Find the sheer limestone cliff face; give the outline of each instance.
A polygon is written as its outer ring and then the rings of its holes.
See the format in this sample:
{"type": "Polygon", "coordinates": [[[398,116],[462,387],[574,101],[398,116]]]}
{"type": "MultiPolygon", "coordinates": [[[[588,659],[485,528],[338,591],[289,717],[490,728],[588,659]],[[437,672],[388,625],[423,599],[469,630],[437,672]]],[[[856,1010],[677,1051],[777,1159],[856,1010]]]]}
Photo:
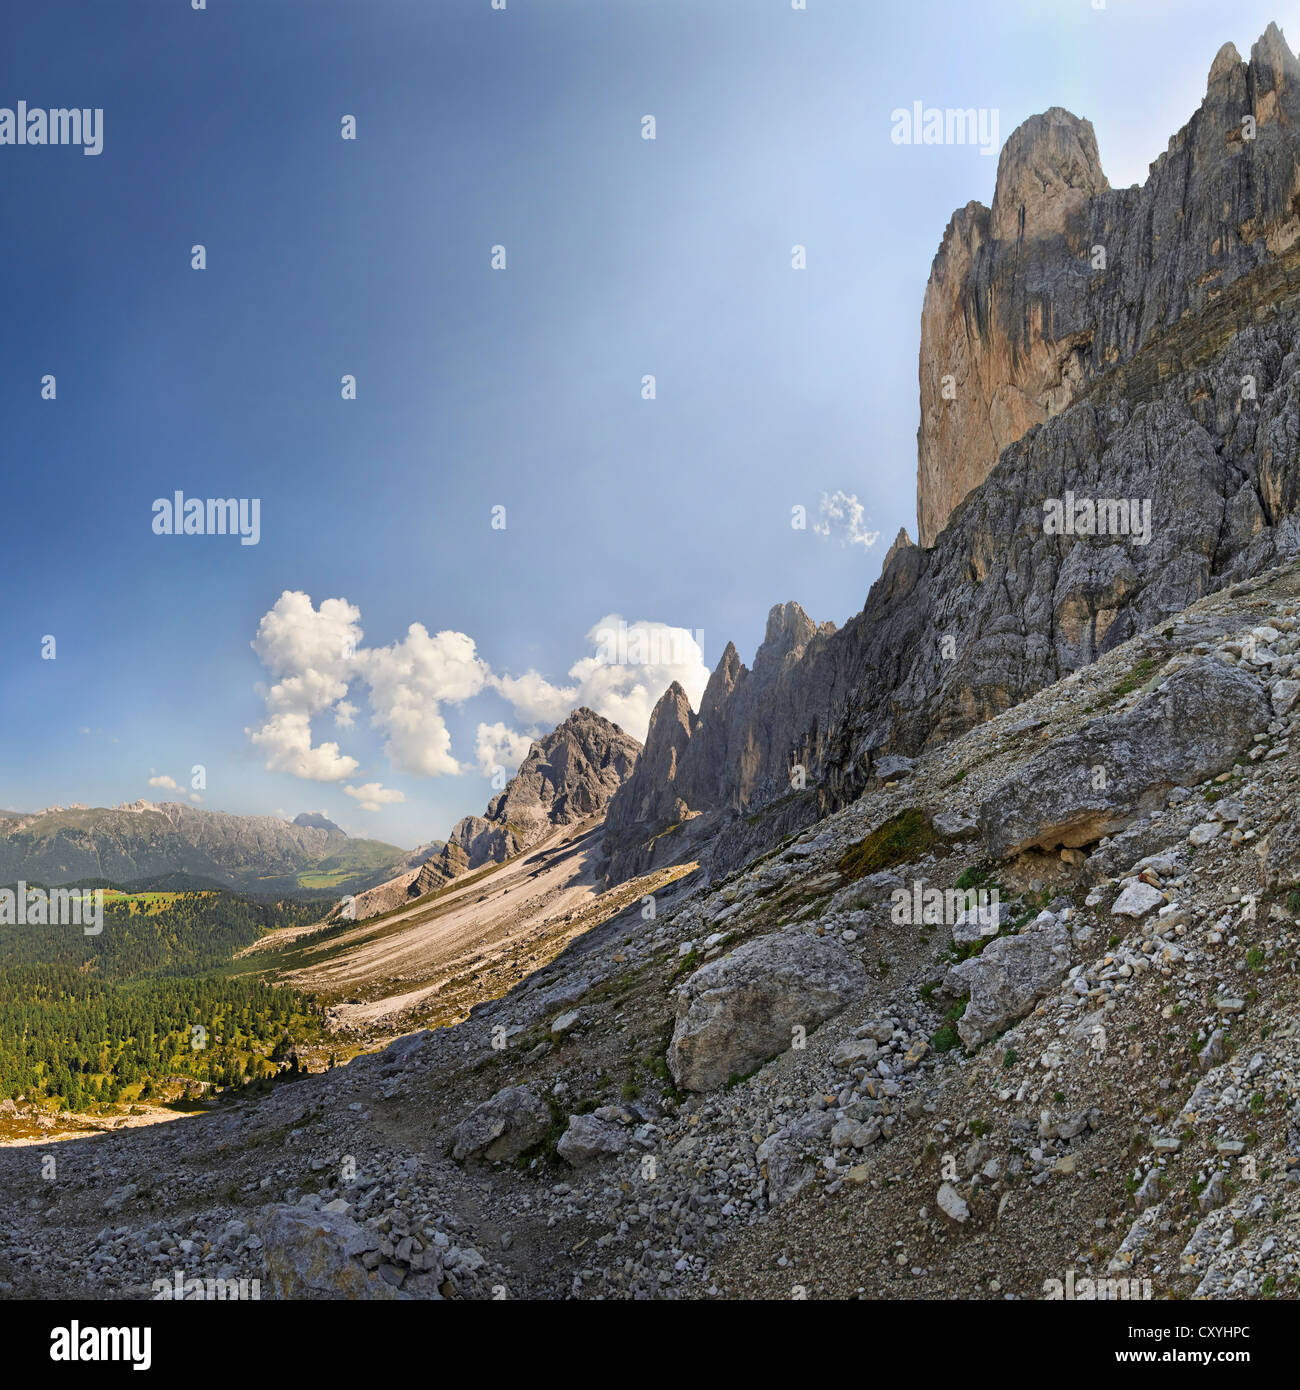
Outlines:
{"type": "Polygon", "coordinates": [[[1191,120],[1170,142],[1141,187],[1111,189],[1101,168],[1092,126],[1058,107],[1032,118],[1013,132],[1001,154],[992,209],[973,202],[954,214],[935,258],[923,306],[919,373],[921,421],[918,433],[918,527],[921,546],[931,547],[957,506],[989,473],[1003,450],[1078,398],[1088,381],[1136,353],[1153,335],[1213,302],[1228,286],[1300,239],[1300,65],[1276,26],[1270,26],[1244,63],[1229,43],[1212,64],[1205,100],[1191,120]]]}

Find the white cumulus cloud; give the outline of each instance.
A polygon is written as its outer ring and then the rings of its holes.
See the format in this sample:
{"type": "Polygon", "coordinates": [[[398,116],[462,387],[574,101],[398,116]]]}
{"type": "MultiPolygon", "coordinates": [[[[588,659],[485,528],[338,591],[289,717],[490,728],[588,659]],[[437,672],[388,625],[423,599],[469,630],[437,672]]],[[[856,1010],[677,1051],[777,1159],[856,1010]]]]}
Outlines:
{"type": "Polygon", "coordinates": [[[258,728],[246,730],[250,738],[264,753],[266,770],[286,772],[301,779],[331,782],[339,781],[351,775],[359,765],[356,759],[341,753],[338,743],[331,741],[313,747],[311,740],[310,717],[305,713],[286,713],[274,714],[258,728]]]}
{"type": "Polygon", "coordinates": [[[512,704],[521,720],[532,726],[554,726],[576,707],[587,706],[644,742],[654,704],[673,681],[679,681],[697,707],[709,677],[698,635],[687,629],[645,619],[629,623],[614,612],[595,623],[585,636],[594,651],[575,662],[568,672],[569,684],[557,687],[533,670],[520,677],[494,677],[493,686],[512,704]]]}
{"type": "Polygon", "coordinates": [[[151,775],[148,779],[148,785],[151,787],[172,790],[179,790],[177,782],[169,775],[151,775]]]}
{"type": "Polygon", "coordinates": [[[385,751],[395,769],[430,777],[462,771],[451,751],[450,735],[438,705],[444,702],[460,703],[482,691],[491,674],[487,663],[477,656],[474,640],[463,634],[446,630],[431,637],[424,625],[412,623],[403,641],[359,653],[359,668],[370,688],[371,723],[386,734],[385,751]]]}
{"type": "Polygon", "coordinates": [[[345,728],[351,708],[344,700],[357,666],[357,649],[362,637],[359,609],[342,599],[325,599],[316,610],[306,592],[285,590],[262,619],[251,646],[276,680],[265,694],[268,717],[256,728],[245,732],[263,752],[267,771],[282,771],[306,780],[339,781],[351,775],[359,764],[332,742],[312,746],[311,718],[335,706],[336,723],[341,712],[345,728]]]}
{"type": "MultiPolygon", "coordinates": [[[[576,707],[587,705],[640,740],[645,738],[652,708],[668,685],[678,680],[697,706],[708,679],[699,633],[655,621],[626,622],[618,613],[606,615],[585,634],[589,651],[571,666],[563,683],[554,683],[533,669],[518,676],[493,672],[468,635],[448,630],[432,633],[421,623],[411,623],[402,639],[385,646],[365,647],[359,609],[343,598],[325,599],[316,607],[307,593],[285,590],[261,620],[252,646],[273,680],[261,688],[267,711],[261,723],[245,731],[251,742],[262,753],[266,769],[313,781],[342,782],[353,776],[361,764],[335,741],[313,742],[313,719],[328,717],[340,732],[354,728],[359,712],[358,691],[368,698],[370,725],[382,734],[385,755],[394,770],[421,776],[453,775],[469,770],[454,754],[443,710],[492,690],[507,701],[521,727],[483,721],[476,726],[475,764],[488,775],[499,765],[513,772],[526,755],[532,741],[562,721],[576,707]]],[[[375,782],[346,790],[368,809],[400,799],[375,782]]]]}

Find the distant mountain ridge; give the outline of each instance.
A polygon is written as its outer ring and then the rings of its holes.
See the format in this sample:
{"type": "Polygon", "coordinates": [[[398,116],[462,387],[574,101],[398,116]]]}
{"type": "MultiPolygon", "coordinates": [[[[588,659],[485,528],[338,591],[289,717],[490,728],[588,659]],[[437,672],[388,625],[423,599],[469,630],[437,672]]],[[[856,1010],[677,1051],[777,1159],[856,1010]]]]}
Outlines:
{"type": "MultiPolygon", "coordinates": [[[[0,812],[0,881],[26,880],[57,884],[101,878],[107,882],[141,882],[179,873],[232,888],[260,892],[329,891],[366,887],[388,875],[407,856],[405,850],[376,840],[350,838],[333,823],[291,823],[272,816],[240,816],[171,802],[153,803],[142,800],[112,808],[54,807],[35,813],[0,812]]],[[[325,819],[308,813],[315,822],[325,819]]]]}

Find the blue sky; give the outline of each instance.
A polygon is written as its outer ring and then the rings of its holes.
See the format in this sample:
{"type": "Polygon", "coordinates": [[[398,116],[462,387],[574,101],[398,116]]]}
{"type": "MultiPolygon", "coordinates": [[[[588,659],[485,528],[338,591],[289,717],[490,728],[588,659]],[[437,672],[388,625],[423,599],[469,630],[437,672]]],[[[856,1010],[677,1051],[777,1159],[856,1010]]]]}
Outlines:
{"type": "Polygon", "coordinates": [[[1200,101],[1213,54],[1229,38],[1245,54],[1271,18],[1300,40],[1298,4],[1060,0],[990,4],[721,0],[478,0],[213,0],[199,13],[180,0],[4,7],[0,105],[103,107],[104,150],[0,146],[4,182],[0,352],[7,559],[0,680],[0,806],[187,798],[193,765],[207,769],[201,805],[243,813],[323,809],[351,830],[414,846],[489,798],[478,726],[501,726],[485,745],[507,759],[573,695],[640,719],[675,670],[599,671],[591,631],[612,614],[704,634],[681,673],[698,682],[729,640],[751,661],[771,604],[795,597],[819,621],[856,613],[899,526],[914,533],[918,318],[929,264],[954,207],[991,198],[997,161],[973,147],[893,145],[890,111],[913,103],[997,109],[1000,141],[1028,115],[1057,103],[1093,120],[1111,184],[1135,183],[1200,101]],[[186,496],[261,498],[261,540],[153,534],[153,499],[186,496]],[[836,521],[827,535],[791,529],[791,507],[856,497],[869,547],[836,521]],[[341,633],[360,653],[321,662],[341,633]],[[357,117],[357,141],[339,138],[343,114],[357,117]],[[356,375],[357,400],[340,399],[342,374],[356,375]],[[191,270],[191,245],[207,247],[207,270],[191,270]],[[793,245],[807,246],[807,270],[791,269],[793,245]],[[57,399],[40,399],[44,374],[56,375],[57,399]]]}

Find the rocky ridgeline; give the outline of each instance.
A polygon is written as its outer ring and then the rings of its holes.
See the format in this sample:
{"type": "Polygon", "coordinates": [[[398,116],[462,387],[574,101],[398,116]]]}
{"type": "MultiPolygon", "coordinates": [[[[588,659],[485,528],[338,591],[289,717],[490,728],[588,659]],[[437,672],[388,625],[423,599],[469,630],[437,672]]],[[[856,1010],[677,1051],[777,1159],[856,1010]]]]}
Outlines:
{"type": "Polygon", "coordinates": [[[1293,246],[1300,234],[1300,66],[1278,28],[1271,24],[1246,61],[1227,43],[1213,61],[1202,106],[1152,166],[1144,185],[1112,190],[1100,164],[1093,126],[1058,107],[1033,117],[1013,132],[1001,153],[992,208],[973,202],[953,215],[934,261],[922,313],[920,365],[921,422],[918,434],[918,520],[921,545],[932,546],[960,500],[985,479],[1004,449],[1072,403],[1089,380],[1133,355],[1163,329],[1211,304],[1232,283],[1293,246]]]}
{"type": "Polygon", "coordinates": [[[0,1150],[0,1274],[9,1292],[144,1296],[157,1277],[259,1278],[263,1297],[553,1297],[868,1296],[1045,1298],[1054,1281],[1106,1281],[1107,1296],[1295,1297],[1300,1287],[1300,852],[1294,831],[1300,760],[1300,565],[1292,563],[1206,598],[1005,714],[923,755],[854,802],[719,882],[688,877],[587,932],[541,972],[455,1027],[404,1037],[385,1052],[184,1124],[59,1144],[57,1178],[41,1178],[41,1147],[0,1150]],[[942,905],[958,887],[999,893],[996,904],[954,912],[942,905]],[[1094,749],[1087,779],[1066,774],[1094,749]]]}

